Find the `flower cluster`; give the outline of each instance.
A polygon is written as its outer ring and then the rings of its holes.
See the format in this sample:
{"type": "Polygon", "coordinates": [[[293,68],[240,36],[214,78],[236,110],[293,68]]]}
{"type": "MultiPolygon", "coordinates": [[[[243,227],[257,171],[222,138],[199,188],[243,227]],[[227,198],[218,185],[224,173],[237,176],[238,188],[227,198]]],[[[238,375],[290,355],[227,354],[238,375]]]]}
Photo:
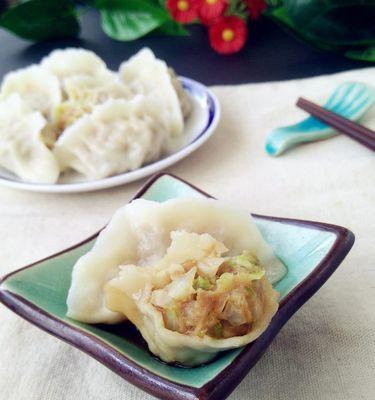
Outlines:
{"type": "Polygon", "coordinates": [[[211,46],[215,51],[221,54],[231,54],[237,52],[242,49],[246,41],[248,33],[247,20],[258,18],[267,6],[265,0],[167,0],[166,5],[170,13],[174,20],[180,23],[185,24],[197,21],[208,27],[209,38],[211,46]]]}

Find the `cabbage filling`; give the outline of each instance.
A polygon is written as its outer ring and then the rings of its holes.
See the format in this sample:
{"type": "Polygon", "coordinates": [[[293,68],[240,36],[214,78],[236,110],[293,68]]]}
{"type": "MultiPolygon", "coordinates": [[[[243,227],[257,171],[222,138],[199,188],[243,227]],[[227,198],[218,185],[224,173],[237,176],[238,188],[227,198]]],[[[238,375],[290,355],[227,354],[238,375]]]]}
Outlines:
{"type": "Polygon", "coordinates": [[[83,116],[92,112],[95,106],[103,103],[110,98],[109,94],[92,89],[88,90],[81,89],[81,91],[77,90],[70,94],[67,100],[62,102],[56,106],[53,112],[53,120],[57,129],[61,132],[67,128],[80,118],[83,116]]]}
{"type": "Polygon", "coordinates": [[[201,235],[180,231],[172,233],[172,243],[163,262],[175,267],[175,273],[171,275],[171,282],[162,288],[153,288],[150,299],[151,303],[162,315],[165,327],[170,330],[183,334],[201,337],[208,336],[219,339],[245,335],[251,331],[253,324],[263,316],[263,284],[265,280],[265,272],[255,254],[245,251],[236,256],[226,257],[222,255],[228,251],[224,245],[207,234],[201,235]],[[192,257],[186,258],[190,251],[192,257]]]}

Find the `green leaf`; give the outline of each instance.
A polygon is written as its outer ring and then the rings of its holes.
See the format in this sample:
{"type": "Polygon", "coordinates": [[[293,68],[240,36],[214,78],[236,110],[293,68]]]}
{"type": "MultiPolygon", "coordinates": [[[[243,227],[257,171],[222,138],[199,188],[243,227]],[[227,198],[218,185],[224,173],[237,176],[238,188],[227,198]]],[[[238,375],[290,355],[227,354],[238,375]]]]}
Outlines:
{"type": "Polygon", "coordinates": [[[78,35],[80,31],[80,27],[75,6],[71,1],[67,0],[29,0],[10,8],[0,16],[0,26],[25,39],[36,41],[44,40],[53,38],[74,37],[78,35]]]}
{"type": "Polygon", "coordinates": [[[375,43],[375,0],[284,0],[284,5],[290,18],[297,28],[313,39],[335,45],[362,45],[375,43]]]}
{"type": "Polygon", "coordinates": [[[180,24],[172,20],[168,21],[163,25],[155,30],[155,33],[158,33],[166,35],[177,36],[188,36],[190,35],[189,31],[180,24]]]}
{"type": "Polygon", "coordinates": [[[156,5],[158,5],[164,8],[165,8],[165,6],[166,0],[148,0],[152,3],[156,5]]]}
{"type": "Polygon", "coordinates": [[[288,30],[294,35],[312,45],[321,49],[340,52],[351,58],[369,61],[375,61],[374,51],[375,47],[375,0],[284,0],[282,6],[274,7],[270,7],[265,14],[288,30]]]}
{"type": "Polygon", "coordinates": [[[370,46],[366,48],[360,48],[362,47],[356,48],[351,49],[347,51],[346,51],[345,55],[350,58],[365,61],[375,62],[375,44],[374,46],[370,46]]]}
{"type": "Polygon", "coordinates": [[[277,23],[283,28],[298,39],[302,40],[306,42],[312,46],[325,50],[337,51],[341,48],[337,46],[330,45],[321,41],[315,40],[305,32],[297,27],[294,23],[289,16],[287,11],[285,7],[279,7],[266,10],[265,15],[277,23]]]}
{"type": "Polygon", "coordinates": [[[129,41],[137,39],[160,27],[170,20],[169,14],[159,6],[155,6],[152,1],[140,0],[100,0],[96,2],[96,7],[100,9],[101,15],[101,21],[102,27],[107,35],[116,40],[129,41]]]}

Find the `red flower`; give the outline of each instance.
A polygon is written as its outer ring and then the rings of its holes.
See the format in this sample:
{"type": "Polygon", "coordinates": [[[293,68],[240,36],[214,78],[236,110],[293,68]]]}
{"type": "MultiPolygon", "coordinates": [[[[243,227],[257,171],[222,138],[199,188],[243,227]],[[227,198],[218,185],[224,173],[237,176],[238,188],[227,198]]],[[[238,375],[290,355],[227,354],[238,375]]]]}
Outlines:
{"type": "Polygon", "coordinates": [[[194,21],[198,16],[198,9],[200,2],[199,0],[167,0],[166,6],[174,20],[181,23],[188,23],[194,21]]]}
{"type": "Polygon", "coordinates": [[[247,29],[246,22],[242,19],[238,17],[234,16],[229,16],[223,18],[209,27],[209,38],[212,48],[216,51],[221,54],[231,54],[239,51],[244,45],[246,41],[247,35],[247,29]]]}
{"type": "Polygon", "coordinates": [[[259,18],[262,13],[262,12],[266,10],[267,6],[266,2],[263,0],[246,0],[246,4],[248,8],[250,16],[250,19],[255,19],[259,18]]]}
{"type": "Polygon", "coordinates": [[[198,12],[199,17],[202,23],[208,25],[213,22],[224,13],[228,5],[226,0],[201,0],[200,5],[198,12]]]}

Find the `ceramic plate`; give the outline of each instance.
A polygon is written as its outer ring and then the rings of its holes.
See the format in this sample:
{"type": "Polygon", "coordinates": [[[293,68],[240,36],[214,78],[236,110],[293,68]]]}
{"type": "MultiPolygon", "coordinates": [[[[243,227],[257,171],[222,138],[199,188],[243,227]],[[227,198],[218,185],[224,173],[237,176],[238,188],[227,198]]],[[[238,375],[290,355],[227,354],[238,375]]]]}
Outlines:
{"type": "MultiPolygon", "coordinates": [[[[256,341],[245,347],[223,353],[211,363],[193,368],[183,368],[163,363],[149,353],[145,344],[141,337],[128,321],[125,329],[122,324],[113,326],[103,325],[90,325],[73,321],[66,317],[66,298],[71,279],[72,268],[77,259],[88,251],[93,245],[98,233],[73,247],[14,272],[3,278],[0,285],[0,299],[2,303],[27,320],[53,335],[60,338],[87,353],[127,380],[161,399],[170,400],[223,400],[228,396],[256,363],[285,323],[324,283],[339,265],[353,245],[354,237],[350,231],[342,227],[321,223],[254,215],[255,221],[263,236],[287,267],[288,271],[284,278],[275,285],[281,296],[280,307],[267,329],[256,341]]],[[[209,195],[178,178],[167,174],[159,174],[152,178],[135,196],[161,202],[178,197],[194,196],[203,197],[209,195]]]]}
{"type": "Polygon", "coordinates": [[[0,167],[0,184],[6,186],[30,191],[55,193],[58,192],[81,192],[92,191],[122,185],[150,175],[162,170],[184,158],[202,145],[213,133],[220,119],[221,114],[219,102],[214,94],[205,86],[193,80],[183,77],[179,78],[192,103],[193,107],[191,113],[185,122],[185,128],[184,132],[185,144],[181,149],[161,159],[135,170],[103,179],[91,181],[85,181],[85,178],[78,174],[72,173],[66,173],[61,176],[57,184],[40,184],[23,182],[13,174],[0,167]]]}

